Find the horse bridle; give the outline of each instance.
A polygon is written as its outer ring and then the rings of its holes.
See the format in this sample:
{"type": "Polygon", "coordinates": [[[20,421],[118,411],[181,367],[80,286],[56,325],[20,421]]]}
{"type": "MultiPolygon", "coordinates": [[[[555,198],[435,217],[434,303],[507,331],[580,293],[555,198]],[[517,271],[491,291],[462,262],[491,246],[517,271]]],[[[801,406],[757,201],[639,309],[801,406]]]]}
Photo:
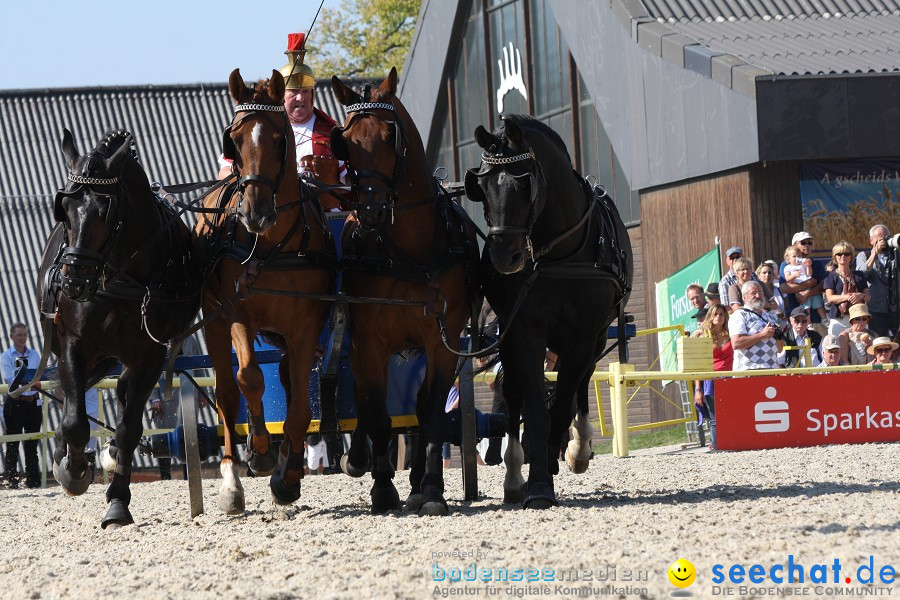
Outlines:
{"type": "MultiPolygon", "coordinates": [[[[233,163],[232,168],[235,175],[240,175],[236,184],[236,189],[239,196],[238,203],[239,208],[243,200],[243,191],[248,183],[258,184],[271,188],[273,193],[273,202],[277,203],[277,193],[288,162],[288,140],[293,137],[287,118],[284,118],[283,133],[285,140],[285,149],[277,177],[274,181],[258,173],[242,175],[237,171],[237,165],[233,163]]],[[[223,133],[223,156],[234,160],[236,153],[236,149],[230,137],[232,130],[247,118],[256,113],[275,112],[285,113],[284,106],[255,103],[243,103],[235,106],[234,111],[235,116],[241,113],[247,113],[228,126],[223,133]]]]}
{"type": "Polygon", "coordinates": [[[466,178],[472,177],[480,179],[496,172],[498,167],[514,179],[529,178],[530,189],[529,212],[525,226],[493,225],[490,221],[489,211],[486,201],[484,208],[486,221],[489,227],[487,236],[506,234],[524,234],[529,253],[533,259],[534,254],[531,237],[535,221],[540,211],[537,210],[539,188],[537,179],[542,176],[539,164],[533,150],[529,147],[528,151],[517,155],[509,156],[496,155],[483,151],[481,158],[483,164],[491,166],[485,171],[467,170],[466,178]],[[530,160],[531,166],[527,175],[516,175],[504,170],[505,166],[530,160]]]}
{"type": "MultiPolygon", "coordinates": [[[[75,301],[84,302],[90,299],[96,292],[109,266],[108,259],[122,226],[119,208],[119,195],[122,189],[119,183],[119,177],[99,178],[69,173],[66,178],[77,186],[71,190],[59,190],[57,194],[55,216],[61,223],[60,196],[75,196],[85,187],[102,186],[117,186],[113,194],[95,191],[96,194],[110,197],[110,207],[105,219],[107,227],[112,230],[99,251],[77,246],[64,245],[60,249],[54,267],[59,270],[60,283],[66,296],[75,301]],[[85,270],[88,274],[77,276],[69,273],[85,270]],[[68,266],[65,275],[62,271],[62,265],[68,266]]],[[[70,241],[67,227],[65,233],[66,245],[70,241]]],[[[84,171],[87,171],[89,161],[85,161],[84,171]]]]}
{"type": "Polygon", "coordinates": [[[393,104],[382,102],[360,102],[346,107],[348,115],[353,113],[345,127],[339,128],[341,135],[349,129],[357,119],[370,116],[394,128],[394,151],[397,156],[391,178],[376,169],[357,169],[347,161],[348,175],[351,181],[351,188],[356,197],[355,208],[357,215],[374,212],[386,207],[393,214],[395,202],[398,196],[397,183],[404,174],[406,163],[407,143],[402,123],[393,104]],[[362,186],[359,180],[364,177],[377,179],[385,186],[362,186]],[[383,118],[374,112],[377,109],[387,110],[394,116],[393,120],[383,118]],[[387,202],[377,204],[374,197],[378,193],[384,193],[388,198],[387,202]]]}

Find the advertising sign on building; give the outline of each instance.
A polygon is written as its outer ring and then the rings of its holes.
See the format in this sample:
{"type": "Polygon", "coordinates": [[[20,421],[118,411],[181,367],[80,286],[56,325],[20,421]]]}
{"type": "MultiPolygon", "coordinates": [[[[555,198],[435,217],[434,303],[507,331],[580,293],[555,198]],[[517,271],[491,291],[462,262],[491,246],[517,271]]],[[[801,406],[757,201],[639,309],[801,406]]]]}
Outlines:
{"type": "Polygon", "coordinates": [[[832,444],[900,441],[900,407],[896,400],[900,387],[900,371],[873,371],[875,372],[771,376],[723,379],[715,382],[717,446],[721,450],[747,450],[813,446],[832,444]]]}
{"type": "MultiPolygon", "coordinates": [[[[687,331],[694,331],[698,326],[698,321],[691,318],[697,310],[689,301],[686,292],[687,287],[695,282],[705,289],[709,283],[721,281],[719,247],[716,247],[656,284],[656,315],[658,328],[681,323],[687,331]]],[[[675,371],[677,367],[675,338],[680,335],[678,331],[667,331],[657,334],[661,355],[660,362],[662,371],[675,371]]]]}

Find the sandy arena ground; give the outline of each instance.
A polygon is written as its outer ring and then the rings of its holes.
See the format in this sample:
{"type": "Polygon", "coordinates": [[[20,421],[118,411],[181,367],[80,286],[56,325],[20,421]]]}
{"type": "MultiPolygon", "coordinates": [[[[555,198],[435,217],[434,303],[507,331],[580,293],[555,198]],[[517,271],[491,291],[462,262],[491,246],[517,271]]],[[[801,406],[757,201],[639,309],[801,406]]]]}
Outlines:
{"type": "MultiPolygon", "coordinates": [[[[503,467],[479,468],[480,500],[465,504],[459,471],[453,469],[447,479],[451,516],[422,518],[403,513],[377,517],[368,515],[369,478],[353,479],[343,476],[307,477],[300,502],[288,508],[276,508],[269,499],[268,480],[244,478],[248,508],[243,516],[225,517],[215,507],[219,480],[203,480],[206,514],[190,519],[186,481],[135,483],[131,508],[138,524],[110,532],[98,527],[106,508],[103,485],[93,485],[83,497],[68,498],[58,489],[0,491],[0,598],[125,598],[129,600],[168,598],[433,598],[437,597],[496,598],[667,598],[677,591],[665,572],[677,558],[687,558],[697,569],[696,583],[683,590],[698,598],[783,597],[787,594],[823,598],[850,592],[900,596],[900,584],[861,585],[856,569],[873,561],[876,581],[884,564],[900,570],[900,490],[896,445],[883,444],[733,453],[681,452],[639,454],[628,459],[596,457],[585,475],[572,475],[564,468],[556,483],[561,506],[547,511],[524,511],[502,505],[503,467]],[[483,577],[527,568],[552,569],[555,580],[574,568],[594,581],[483,581],[483,577]],[[789,554],[804,569],[805,585],[774,584],[767,576],[772,565],[787,563],[789,554]],[[763,565],[765,584],[728,583],[728,571],[734,565],[763,565]],[[809,583],[816,564],[828,566],[828,584],[809,583]],[[478,581],[465,582],[466,567],[476,564],[478,581]],[[713,566],[719,565],[727,580],[715,587],[713,566]],[[841,566],[838,584],[833,583],[835,559],[841,566]],[[442,575],[464,581],[434,581],[442,575]]],[[[402,498],[409,492],[405,472],[395,478],[402,498]]]]}

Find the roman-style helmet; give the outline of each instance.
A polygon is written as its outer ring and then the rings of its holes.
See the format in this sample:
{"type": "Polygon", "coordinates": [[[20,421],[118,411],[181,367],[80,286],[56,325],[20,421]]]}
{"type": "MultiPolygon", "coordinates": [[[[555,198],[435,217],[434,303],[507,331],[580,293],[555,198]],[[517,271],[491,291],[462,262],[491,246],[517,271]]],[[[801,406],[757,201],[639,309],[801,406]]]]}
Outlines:
{"type": "Polygon", "coordinates": [[[288,35],[288,47],[285,53],[290,61],[279,69],[285,80],[286,89],[311,89],[315,87],[316,81],[316,77],[313,71],[304,61],[306,51],[305,46],[305,33],[292,33],[288,35]]]}

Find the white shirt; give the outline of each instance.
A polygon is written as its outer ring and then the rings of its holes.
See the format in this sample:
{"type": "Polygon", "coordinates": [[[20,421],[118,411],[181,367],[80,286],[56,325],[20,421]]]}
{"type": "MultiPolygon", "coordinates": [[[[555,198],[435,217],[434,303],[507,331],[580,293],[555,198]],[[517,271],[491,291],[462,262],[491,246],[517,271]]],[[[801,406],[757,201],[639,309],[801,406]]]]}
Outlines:
{"type": "Polygon", "coordinates": [[[313,130],[316,119],[315,112],[305,123],[298,124],[291,122],[291,126],[294,134],[296,149],[296,154],[298,162],[297,169],[299,174],[300,170],[299,159],[305,156],[314,155],[312,137],[313,139],[313,130]]]}

